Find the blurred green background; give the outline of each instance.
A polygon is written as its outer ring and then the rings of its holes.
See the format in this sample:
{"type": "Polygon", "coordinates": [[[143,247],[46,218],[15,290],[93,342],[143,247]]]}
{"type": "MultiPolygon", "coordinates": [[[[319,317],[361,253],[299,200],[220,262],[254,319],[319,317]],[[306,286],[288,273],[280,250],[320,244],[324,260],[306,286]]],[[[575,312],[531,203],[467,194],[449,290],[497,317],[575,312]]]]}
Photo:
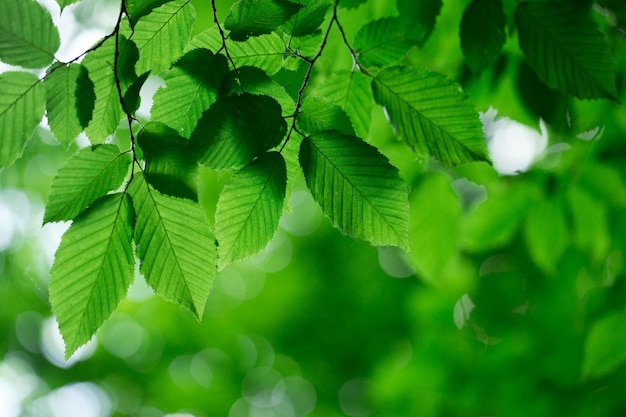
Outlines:
{"type": "MultiPolygon", "coordinates": [[[[300,181],[291,198],[292,212],[284,214],[279,232],[264,253],[220,271],[201,324],[187,312],[154,296],[138,276],[127,299],[91,342],[66,364],[61,357],[63,348],[47,298],[48,272],[59,236],[68,225],[40,225],[50,182],[68,154],[43,126],[38,128],[20,161],[0,173],[0,380],[0,417],[35,416],[134,416],[141,417],[180,416],[279,417],[318,416],[623,416],[626,412],[626,271],[626,114],[620,105],[607,101],[582,102],[545,88],[524,62],[513,26],[502,54],[482,75],[472,74],[462,58],[457,30],[466,1],[450,0],[445,3],[432,36],[422,49],[412,49],[405,61],[440,72],[459,82],[480,113],[493,107],[501,117],[493,124],[509,133],[490,138],[489,147],[501,174],[487,164],[471,164],[454,169],[414,157],[394,136],[380,108],[375,109],[369,140],[391,159],[411,186],[411,254],[388,248],[376,248],[343,236],[331,227],[300,181]],[[540,117],[547,124],[547,143],[540,139],[540,117]],[[516,175],[500,175],[517,162],[516,175]],[[505,159],[517,153],[527,158],[516,162],[505,159]],[[519,122],[536,133],[520,134],[519,122]]],[[[350,40],[366,20],[396,13],[394,2],[371,0],[357,10],[339,11],[350,40]]],[[[350,58],[335,29],[311,83],[319,86],[332,71],[350,64],[350,58]]],[[[609,34],[616,59],[620,97],[625,101],[623,32],[611,24],[611,15],[594,14],[602,30],[609,34]]],[[[105,26],[90,0],[86,0],[64,13],[74,13],[81,29],[105,26]]],[[[207,171],[202,173],[202,198],[210,213],[225,179],[207,171]]],[[[195,33],[210,26],[213,15],[208,1],[194,1],[198,12],[195,33]]],[[[278,79],[295,94],[304,74],[303,68],[279,72],[278,79]]],[[[222,20],[232,1],[217,1],[222,20]]],[[[511,19],[514,2],[505,2],[506,15],[511,19]]],[[[114,0],[99,4],[114,11],[114,0]]]]}

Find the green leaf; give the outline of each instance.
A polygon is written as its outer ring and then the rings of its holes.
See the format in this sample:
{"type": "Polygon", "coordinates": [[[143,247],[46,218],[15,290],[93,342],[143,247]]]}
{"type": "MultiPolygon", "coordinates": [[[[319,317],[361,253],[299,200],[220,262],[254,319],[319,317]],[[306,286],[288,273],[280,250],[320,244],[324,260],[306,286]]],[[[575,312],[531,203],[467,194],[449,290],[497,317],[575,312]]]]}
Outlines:
{"type": "MultiPolygon", "coordinates": [[[[122,117],[123,113],[114,76],[114,65],[113,58],[115,54],[115,39],[112,37],[106,41],[97,49],[88,53],[82,61],[82,65],[88,70],[89,76],[94,85],[95,101],[92,118],[85,131],[92,143],[101,143],[116,130],[122,117]]],[[[120,44],[124,38],[120,36],[120,44]]]]}
{"type": "Polygon", "coordinates": [[[265,247],[277,230],[282,211],[285,198],[287,174],[285,161],[280,153],[270,151],[235,173],[225,185],[217,204],[215,230],[216,238],[219,242],[218,251],[218,265],[220,269],[234,261],[246,258],[257,253],[265,247]]]}
{"type": "Polygon", "coordinates": [[[358,54],[358,60],[359,64],[366,68],[373,67],[383,67],[394,63],[401,59],[408,51],[413,46],[419,44],[425,35],[426,29],[413,21],[398,17],[388,17],[371,21],[361,27],[355,38],[353,45],[358,54]]]}
{"type": "Polygon", "coordinates": [[[489,161],[481,124],[478,115],[469,102],[466,95],[460,91],[460,86],[441,74],[409,67],[393,67],[381,71],[372,83],[374,98],[385,109],[389,119],[401,138],[418,154],[431,155],[446,164],[453,165],[474,161],[489,161]]]}
{"type": "Polygon", "coordinates": [[[66,146],[70,145],[88,124],[91,119],[95,102],[94,86],[88,75],[86,68],[80,64],[71,64],[67,66],[63,64],[53,66],[48,72],[44,80],[46,90],[47,104],[46,102],[48,123],[52,132],[60,143],[66,146]]]}
{"type": "Polygon", "coordinates": [[[370,78],[360,72],[346,72],[337,72],[326,80],[323,85],[317,88],[314,94],[340,105],[346,112],[350,118],[358,137],[368,137],[371,120],[371,112],[374,103],[370,86],[370,78]]]}
{"type": "Polygon", "coordinates": [[[51,64],[54,59],[54,55],[60,44],[60,40],[57,28],[54,24],[50,15],[40,4],[33,0],[0,0],[0,59],[7,64],[30,68],[42,68],[51,64]]]}
{"type": "Polygon", "coordinates": [[[587,337],[585,344],[585,354],[582,369],[583,376],[587,378],[599,378],[607,375],[614,371],[626,361],[626,332],[624,332],[624,323],[626,319],[626,314],[622,311],[616,311],[600,319],[594,323],[587,337]]]}
{"type": "Polygon", "coordinates": [[[125,7],[130,19],[131,25],[134,27],[139,20],[141,18],[151,13],[153,9],[161,6],[170,0],[125,0],[125,7]]]}
{"type": "Polygon", "coordinates": [[[232,6],[224,22],[224,27],[230,31],[230,38],[236,41],[243,41],[252,36],[257,36],[270,33],[284,23],[303,6],[286,0],[240,0],[232,6]]]}
{"type": "Polygon", "coordinates": [[[0,168],[9,166],[20,156],[27,141],[42,118],[45,110],[45,90],[35,75],[23,72],[8,72],[0,74],[0,86],[2,86],[2,94],[0,94],[0,168]]]}
{"type": "Polygon", "coordinates": [[[192,151],[200,157],[199,163],[214,170],[219,170],[242,167],[250,162],[253,158],[278,145],[286,133],[287,125],[281,114],[281,108],[275,100],[267,96],[258,96],[245,93],[238,95],[218,97],[216,103],[204,113],[190,139],[192,151]]]}
{"type": "Polygon", "coordinates": [[[190,40],[192,29],[196,14],[192,4],[190,0],[173,0],[153,9],[150,13],[139,20],[135,26],[132,38],[139,50],[139,59],[136,65],[136,70],[139,75],[149,71],[153,74],[157,74],[169,68],[171,64],[180,58],[186,45],[190,40]]]}
{"type": "Polygon", "coordinates": [[[339,6],[345,8],[352,9],[357,8],[362,4],[366,3],[368,1],[366,0],[339,0],[339,6]]]}
{"type": "Polygon", "coordinates": [[[210,230],[203,207],[191,201],[163,195],[149,186],[142,174],[136,174],[129,187],[136,213],[135,239],[138,257],[141,261],[141,272],[145,275],[147,284],[154,289],[155,293],[190,310],[198,319],[202,318],[204,307],[215,277],[215,240],[210,230]]]}
{"type": "Polygon", "coordinates": [[[325,100],[315,97],[309,96],[303,100],[299,111],[296,120],[298,128],[304,132],[309,134],[318,133],[323,131],[336,130],[346,135],[355,136],[354,129],[348,116],[342,108],[325,100]]]}
{"type": "Polygon", "coordinates": [[[605,98],[617,99],[615,71],[608,44],[584,9],[566,2],[525,2],[519,4],[515,13],[516,23],[518,27],[520,49],[525,53],[529,64],[541,79],[548,87],[562,91],[582,99],[605,98]]]}
{"type": "Polygon", "coordinates": [[[103,196],[98,200],[74,221],[63,237],[55,256],[55,260],[51,270],[49,287],[52,310],[56,317],[66,346],[65,357],[69,358],[79,347],[88,342],[125,297],[134,276],[134,261],[132,244],[134,215],[130,197],[125,193],[103,196]]]}
{"type": "Polygon", "coordinates": [[[352,237],[368,241],[374,245],[389,245],[408,249],[409,209],[407,187],[398,172],[378,150],[357,137],[346,135],[336,131],[316,133],[302,140],[299,157],[308,188],[334,226],[343,233],[352,237]]]}
{"type": "Polygon", "coordinates": [[[437,282],[444,272],[446,268],[456,256],[458,250],[460,205],[458,196],[451,186],[450,179],[441,174],[431,174],[426,176],[410,196],[411,213],[409,238],[411,251],[408,257],[422,277],[431,282],[437,282]]]}
{"type": "MultiPolygon", "coordinates": [[[[233,61],[237,67],[247,66],[256,67],[266,72],[267,74],[272,75],[279,71],[282,67],[285,50],[285,44],[280,36],[274,33],[251,38],[244,42],[236,42],[229,39],[226,40],[226,46],[233,61]]],[[[199,48],[205,48],[216,52],[222,48],[222,40],[216,25],[202,32],[193,38],[189,45],[188,49],[199,48]]]]}
{"type": "Polygon", "coordinates": [[[543,202],[534,204],[529,207],[524,224],[524,235],[528,248],[529,253],[536,264],[548,274],[554,274],[559,260],[565,251],[569,243],[569,237],[568,228],[565,218],[565,212],[560,200],[555,199],[551,199],[543,202]]]}
{"type": "Polygon", "coordinates": [[[61,13],[64,9],[64,8],[70,5],[78,2],[82,0],[56,0],[57,4],[59,4],[59,5],[61,9],[61,13]]]}
{"type": "Polygon", "coordinates": [[[567,192],[567,199],[570,208],[573,225],[574,241],[578,248],[586,252],[591,255],[593,261],[597,263],[604,262],[611,246],[611,234],[609,231],[607,208],[605,202],[596,198],[585,189],[576,185],[569,188],[567,192]]]}
{"type": "Polygon", "coordinates": [[[460,35],[461,47],[468,64],[474,73],[479,73],[489,66],[498,56],[506,40],[505,28],[506,20],[503,10],[502,0],[474,0],[465,8],[460,25],[460,35]]]}
{"type": "Polygon", "coordinates": [[[296,37],[300,37],[312,34],[319,29],[325,18],[326,14],[333,2],[329,0],[297,0],[294,2],[303,6],[303,7],[286,22],[282,27],[286,33],[296,37]]]}
{"type": "Polygon", "coordinates": [[[198,176],[197,155],[189,152],[187,140],[179,135],[173,130],[162,123],[152,122],[146,124],[138,136],[137,140],[142,150],[146,164],[144,172],[146,179],[155,189],[164,194],[193,200],[197,200],[198,176]]]}
{"type": "Polygon", "coordinates": [[[399,14],[409,20],[413,21],[418,26],[420,33],[425,27],[426,30],[421,42],[422,44],[425,43],[435,27],[436,20],[441,11],[443,4],[442,0],[396,0],[399,14]]]}
{"type": "Polygon", "coordinates": [[[218,92],[223,78],[228,72],[228,65],[226,59],[223,55],[214,55],[207,49],[195,49],[185,54],[164,77],[166,87],[158,90],[155,94],[151,114],[151,120],[161,122],[169,126],[185,138],[189,138],[202,114],[207,109],[216,101],[218,92]]]}
{"type": "Polygon", "coordinates": [[[69,158],[52,182],[44,217],[44,223],[71,220],[79,214],[94,201],[108,192],[117,188],[122,184],[127,174],[131,161],[130,153],[120,153],[117,146],[107,144],[84,148],[76,154],[69,158]]]}

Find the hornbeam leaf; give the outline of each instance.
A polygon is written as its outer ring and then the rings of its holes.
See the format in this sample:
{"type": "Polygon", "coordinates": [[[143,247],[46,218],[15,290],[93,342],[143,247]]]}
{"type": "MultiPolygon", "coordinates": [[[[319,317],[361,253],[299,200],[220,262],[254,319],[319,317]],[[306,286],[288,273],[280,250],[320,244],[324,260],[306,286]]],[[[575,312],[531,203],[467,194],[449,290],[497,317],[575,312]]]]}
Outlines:
{"type": "Polygon", "coordinates": [[[59,4],[59,5],[61,9],[61,13],[64,9],[64,8],[72,4],[79,2],[81,0],[56,0],[57,4],[59,4]]]}
{"type": "Polygon", "coordinates": [[[516,22],[519,32],[519,46],[525,54],[529,64],[548,87],[568,93],[582,99],[605,98],[617,99],[615,69],[609,50],[608,44],[588,15],[578,6],[565,2],[526,2],[518,4],[515,14],[516,22]]]}
{"type": "Polygon", "coordinates": [[[295,3],[285,0],[240,0],[232,6],[224,22],[224,27],[230,31],[230,37],[236,41],[243,41],[252,36],[257,36],[270,33],[284,23],[302,7],[300,4],[295,3]]]}
{"type": "Polygon", "coordinates": [[[303,6],[303,7],[286,22],[282,27],[285,31],[287,33],[295,37],[300,37],[309,35],[317,31],[324,20],[327,12],[333,2],[329,0],[297,0],[294,2],[303,6]]]}
{"type": "Polygon", "coordinates": [[[136,67],[137,74],[143,74],[149,71],[153,74],[157,74],[165,70],[182,55],[185,47],[190,40],[193,24],[195,20],[195,10],[190,0],[173,0],[156,8],[138,21],[134,28],[132,39],[138,47],[140,54],[136,67]]]}
{"type": "Polygon", "coordinates": [[[317,133],[323,131],[336,130],[347,135],[355,135],[354,129],[349,118],[343,109],[339,106],[319,98],[310,96],[304,99],[297,115],[297,124],[299,129],[309,134],[317,133]]]}
{"type": "Polygon", "coordinates": [[[134,261],[132,244],[134,215],[130,197],[125,192],[105,196],[99,199],[76,219],[64,235],[55,256],[55,260],[52,267],[49,287],[52,310],[56,316],[66,347],[65,354],[66,360],[82,345],[87,343],[124,298],[134,276],[134,261]]]}
{"type": "Polygon", "coordinates": [[[479,73],[491,64],[498,56],[506,39],[505,29],[506,19],[503,10],[502,0],[474,0],[465,8],[460,27],[460,34],[461,48],[469,66],[475,73],[479,73]]]}
{"type": "Polygon", "coordinates": [[[163,298],[176,303],[190,310],[198,319],[202,318],[204,307],[215,277],[215,240],[209,228],[204,209],[192,201],[164,195],[153,189],[146,181],[142,174],[136,174],[129,187],[136,213],[135,239],[138,257],[141,261],[141,271],[146,278],[146,282],[163,298]]]}
{"type": "Polygon", "coordinates": [[[435,27],[436,20],[441,11],[443,4],[442,0],[396,0],[397,6],[400,16],[402,16],[418,25],[420,32],[424,26],[426,28],[426,32],[422,39],[421,44],[425,43],[435,27]]]}
{"type": "Polygon", "coordinates": [[[285,121],[282,117],[280,105],[273,99],[267,96],[255,95],[244,93],[240,95],[224,96],[218,97],[217,101],[204,113],[190,139],[191,152],[198,156],[200,164],[215,170],[219,170],[243,167],[266,151],[278,145],[285,134],[287,126],[285,121]]]}
{"type": "Polygon", "coordinates": [[[52,183],[44,218],[44,223],[71,220],[79,214],[94,201],[108,192],[120,186],[124,180],[131,162],[130,153],[120,153],[116,145],[105,144],[85,148],[67,160],[64,166],[60,168],[52,183]]]}
{"type": "Polygon", "coordinates": [[[479,160],[488,161],[488,155],[478,115],[458,85],[441,74],[409,67],[393,67],[380,72],[372,83],[374,98],[385,110],[391,122],[403,140],[417,153],[433,156],[444,163],[454,165],[479,160]]]}
{"type": "Polygon", "coordinates": [[[88,124],[91,119],[95,101],[94,86],[88,75],[86,68],[80,64],[73,64],[68,66],[61,64],[52,67],[44,79],[44,85],[46,89],[48,122],[51,130],[59,142],[66,146],[70,145],[88,124]]]}
{"type": "Polygon", "coordinates": [[[40,4],[33,0],[0,0],[0,60],[8,64],[30,68],[43,68],[52,63],[55,53],[59,47],[60,41],[58,31],[50,15],[40,4]]]}
{"type": "Polygon", "coordinates": [[[347,235],[360,239],[366,240],[375,245],[390,245],[408,249],[409,209],[407,187],[398,172],[378,150],[357,137],[346,135],[336,131],[319,132],[302,140],[299,157],[308,188],[334,226],[347,235]]]}
{"type": "Polygon", "coordinates": [[[169,0],[125,0],[125,7],[128,14],[131,25],[134,27],[141,17],[148,15],[154,8],[161,6],[169,0]]]}
{"type": "Polygon", "coordinates": [[[174,66],[164,78],[166,88],[160,88],[155,94],[151,114],[151,119],[156,122],[161,122],[173,129],[181,136],[189,138],[202,114],[207,109],[215,102],[223,78],[228,72],[228,65],[226,59],[223,55],[213,55],[208,49],[195,49],[184,55],[174,66]]]}
{"type": "Polygon", "coordinates": [[[0,84],[2,88],[2,94],[0,94],[0,168],[9,166],[20,156],[27,141],[43,116],[45,108],[45,90],[35,75],[23,72],[8,72],[0,74],[0,84]]]}
{"type": "Polygon", "coordinates": [[[285,197],[287,176],[285,161],[280,153],[270,151],[235,173],[225,185],[217,203],[215,231],[216,238],[219,243],[218,250],[218,265],[220,269],[234,261],[246,258],[257,253],[264,248],[276,232],[282,212],[285,197]]]}

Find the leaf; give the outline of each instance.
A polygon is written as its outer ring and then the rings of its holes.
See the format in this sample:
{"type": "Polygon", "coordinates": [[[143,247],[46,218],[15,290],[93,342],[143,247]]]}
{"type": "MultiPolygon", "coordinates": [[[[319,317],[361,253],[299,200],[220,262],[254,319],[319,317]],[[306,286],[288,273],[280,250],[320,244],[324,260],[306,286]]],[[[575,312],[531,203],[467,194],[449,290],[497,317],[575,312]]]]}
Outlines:
{"type": "Polygon", "coordinates": [[[442,0],[396,0],[399,14],[407,19],[412,21],[416,24],[420,32],[424,27],[426,30],[422,38],[421,44],[424,44],[434,29],[435,27],[436,20],[441,11],[443,4],[442,0]]]}
{"type": "Polygon", "coordinates": [[[172,0],[154,9],[147,15],[140,19],[135,26],[132,38],[139,50],[139,59],[136,65],[137,74],[142,74],[149,71],[153,74],[157,74],[169,68],[171,64],[180,58],[186,45],[190,40],[192,29],[196,14],[192,4],[190,0],[172,0]]]}
{"type": "Polygon", "coordinates": [[[156,8],[161,6],[170,0],[125,0],[125,7],[128,14],[131,25],[134,27],[139,20],[144,16],[149,14],[156,8]]]}
{"type": "Polygon", "coordinates": [[[33,0],[0,0],[0,60],[7,64],[36,69],[45,67],[52,63],[55,53],[59,47],[60,41],[58,31],[50,15],[40,4],[33,0]]]}
{"type": "Polygon", "coordinates": [[[565,220],[565,212],[559,200],[552,199],[543,202],[534,204],[529,207],[524,224],[524,235],[527,245],[529,253],[536,264],[544,271],[549,274],[554,274],[556,271],[556,265],[565,251],[569,243],[569,238],[568,227],[565,220]]]}
{"type": "Polygon", "coordinates": [[[340,105],[346,112],[350,118],[358,137],[368,137],[371,120],[371,112],[374,103],[370,86],[370,78],[358,71],[356,72],[339,72],[334,74],[324,82],[324,84],[317,88],[314,94],[340,105]]]}
{"type": "Polygon", "coordinates": [[[136,214],[135,239],[138,257],[141,261],[141,272],[145,275],[147,284],[154,289],[155,293],[190,310],[198,319],[202,318],[204,307],[215,277],[215,247],[214,238],[209,229],[204,210],[198,204],[191,201],[163,195],[148,185],[142,174],[136,174],[130,185],[129,192],[133,199],[136,214]]]}
{"type": "Polygon", "coordinates": [[[42,119],[45,108],[45,90],[35,75],[23,72],[5,72],[0,75],[0,86],[2,86],[2,94],[0,94],[0,168],[9,166],[20,156],[27,141],[38,124],[42,119]]]}
{"type": "Polygon", "coordinates": [[[339,6],[345,8],[352,9],[357,8],[362,4],[366,3],[368,1],[366,0],[339,0],[339,6]]]}
{"type": "Polygon", "coordinates": [[[611,234],[609,230],[607,208],[605,202],[594,197],[585,189],[579,186],[573,186],[568,189],[566,197],[569,204],[573,225],[573,239],[578,248],[590,254],[594,263],[604,262],[611,246],[611,234]]]}
{"type": "Polygon", "coordinates": [[[277,230],[282,211],[285,198],[287,176],[285,160],[279,152],[271,152],[263,155],[235,173],[225,185],[217,204],[215,226],[215,233],[218,243],[218,265],[220,270],[234,261],[246,258],[257,253],[265,247],[277,230]]]}
{"type": "Polygon", "coordinates": [[[118,147],[114,145],[107,144],[84,148],[68,159],[52,182],[44,217],[44,223],[72,220],[94,201],[108,192],[117,188],[122,184],[127,174],[131,162],[130,153],[120,153],[118,147]]]}
{"type": "Polygon", "coordinates": [[[354,40],[353,47],[357,52],[359,64],[366,68],[373,67],[383,67],[396,62],[402,58],[412,46],[419,44],[425,35],[426,29],[413,21],[398,17],[387,17],[380,19],[371,21],[361,27],[354,40]]]}
{"type": "Polygon", "coordinates": [[[73,63],[68,66],[61,64],[50,69],[44,80],[44,86],[46,90],[47,104],[46,102],[48,123],[52,132],[59,142],[67,147],[72,143],[88,124],[91,119],[95,102],[94,86],[88,75],[86,68],[80,64],[73,63]]]}
{"type": "Polygon", "coordinates": [[[214,55],[206,49],[195,49],[185,54],[164,77],[166,88],[161,88],[155,93],[151,114],[151,120],[164,123],[184,137],[189,138],[202,114],[207,109],[216,101],[218,92],[223,78],[228,72],[228,65],[226,59],[223,55],[214,55]]]}
{"type": "Polygon", "coordinates": [[[450,179],[441,174],[431,174],[426,176],[410,196],[410,204],[411,208],[409,240],[411,251],[408,257],[422,277],[431,282],[437,282],[447,267],[456,256],[458,250],[460,206],[459,199],[450,184],[450,179]]]}
{"type": "MultiPolygon", "coordinates": [[[[247,66],[256,67],[266,72],[267,74],[272,75],[279,71],[282,67],[285,50],[285,45],[281,37],[274,33],[251,38],[244,42],[235,42],[229,39],[226,40],[226,46],[231,57],[234,63],[237,67],[247,66]]],[[[216,25],[202,32],[193,38],[187,49],[200,48],[205,48],[216,52],[222,48],[222,40],[216,25]]]]}
{"type": "Polygon", "coordinates": [[[147,123],[138,136],[137,140],[142,150],[146,163],[144,173],[145,177],[149,184],[161,193],[197,201],[198,176],[197,155],[190,152],[187,146],[188,141],[166,125],[156,122],[147,123]]]}
{"type": "Polygon", "coordinates": [[[219,170],[242,167],[250,162],[253,158],[278,145],[286,133],[287,125],[281,114],[281,109],[277,102],[268,96],[258,96],[245,93],[240,95],[224,96],[218,97],[216,103],[204,113],[190,139],[191,151],[198,155],[200,164],[215,170],[219,170]]]}
{"type": "Polygon", "coordinates": [[[346,135],[336,131],[328,131],[314,134],[302,140],[299,158],[309,190],[333,225],[343,233],[355,238],[366,240],[375,245],[390,245],[408,249],[409,205],[406,185],[400,177],[398,172],[378,150],[357,137],[346,135]]]}
{"type": "Polygon", "coordinates": [[[325,18],[326,14],[333,2],[329,0],[297,0],[293,2],[304,6],[285,23],[282,27],[286,33],[296,37],[300,37],[309,35],[315,32],[319,29],[325,18]]]}
{"type": "Polygon", "coordinates": [[[66,7],[70,5],[78,2],[82,0],[56,0],[57,4],[59,4],[61,11],[62,12],[65,8],[66,7]]]}
{"type": "Polygon", "coordinates": [[[465,8],[460,25],[460,34],[461,48],[468,64],[474,73],[480,73],[492,63],[498,56],[506,40],[505,28],[506,20],[503,10],[502,0],[474,0],[465,8]]]}
{"type": "Polygon", "coordinates": [[[441,74],[409,67],[394,67],[381,71],[371,84],[375,100],[384,107],[391,122],[398,131],[401,138],[418,154],[433,156],[445,164],[454,165],[474,161],[485,161],[489,160],[478,114],[469,102],[466,95],[461,92],[459,86],[441,74]]]}
{"type": "Polygon", "coordinates": [[[346,135],[355,136],[354,129],[349,118],[343,109],[337,105],[328,102],[322,99],[309,96],[302,101],[301,107],[296,117],[297,126],[301,130],[309,134],[317,133],[330,130],[336,130],[346,135]]]}
{"type": "Polygon", "coordinates": [[[236,41],[243,41],[252,36],[257,36],[270,33],[284,23],[303,6],[286,0],[241,0],[233,4],[224,22],[224,27],[230,31],[230,38],[236,41]]]}
{"type": "Polygon", "coordinates": [[[581,99],[610,98],[617,101],[617,97],[615,71],[608,44],[588,15],[582,12],[581,8],[566,2],[523,2],[516,7],[515,17],[518,28],[520,49],[525,53],[529,64],[547,86],[565,92],[581,99]]]}
{"type": "Polygon", "coordinates": [[[66,346],[65,354],[66,360],[81,346],[90,340],[103,323],[111,314],[125,297],[134,276],[134,261],[132,244],[134,215],[130,198],[125,192],[102,197],[74,221],[63,237],[55,256],[55,260],[50,273],[50,301],[66,346]]]}
{"type": "MultiPolygon", "coordinates": [[[[113,36],[107,40],[97,49],[88,53],[82,61],[82,65],[88,70],[89,76],[94,85],[95,101],[92,118],[85,131],[92,143],[101,143],[116,130],[122,117],[123,113],[115,81],[113,56],[115,55],[115,40],[113,36]]],[[[122,43],[124,38],[120,35],[120,43],[122,43]]]]}
{"type": "Polygon", "coordinates": [[[591,328],[585,343],[585,354],[582,369],[583,376],[587,378],[599,378],[607,375],[614,371],[626,361],[626,334],[623,330],[626,314],[622,311],[616,311],[596,321],[591,328]]]}

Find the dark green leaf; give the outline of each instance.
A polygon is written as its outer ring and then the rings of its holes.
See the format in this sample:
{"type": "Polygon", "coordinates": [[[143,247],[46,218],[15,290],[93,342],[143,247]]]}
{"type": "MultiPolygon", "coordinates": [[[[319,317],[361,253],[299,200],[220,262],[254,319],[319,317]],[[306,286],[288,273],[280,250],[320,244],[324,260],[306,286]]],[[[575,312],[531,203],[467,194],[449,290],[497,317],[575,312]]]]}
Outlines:
{"type": "Polygon", "coordinates": [[[366,3],[368,1],[366,0],[339,0],[339,6],[345,8],[352,9],[357,8],[362,4],[366,3]]]}
{"type": "Polygon", "coordinates": [[[479,73],[490,65],[498,56],[506,40],[505,27],[506,19],[503,10],[502,0],[473,0],[465,9],[461,22],[460,29],[460,33],[461,47],[468,64],[474,73],[479,73]]]}
{"type": "Polygon", "coordinates": [[[303,6],[300,10],[289,19],[282,27],[285,31],[287,33],[293,36],[298,37],[309,35],[317,31],[324,20],[327,12],[332,4],[332,0],[297,0],[293,2],[303,6]]]}
{"type": "Polygon", "coordinates": [[[337,105],[316,97],[306,97],[303,101],[297,116],[297,125],[300,130],[308,134],[318,133],[323,131],[336,130],[346,135],[355,136],[354,129],[349,118],[343,109],[337,105]]]}
{"type": "Polygon", "coordinates": [[[125,0],[125,4],[126,10],[129,15],[132,26],[134,27],[140,18],[147,15],[152,12],[152,10],[163,5],[170,0],[125,0]]]}
{"type": "Polygon", "coordinates": [[[426,30],[421,43],[425,43],[435,27],[436,20],[441,11],[443,4],[442,0],[396,0],[400,16],[412,21],[416,24],[420,33],[421,33],[424,27],[426,30]]]}
{"type": "Polygon", "coordinates": [[[303,6],[286,0],[240,0],[232,6],[229,13],[224,22],[224,27],[230,31],[230,37],[236,41],[243,41],[252,36],[257,36],[270,33],[284,23],[303,6]]]}

